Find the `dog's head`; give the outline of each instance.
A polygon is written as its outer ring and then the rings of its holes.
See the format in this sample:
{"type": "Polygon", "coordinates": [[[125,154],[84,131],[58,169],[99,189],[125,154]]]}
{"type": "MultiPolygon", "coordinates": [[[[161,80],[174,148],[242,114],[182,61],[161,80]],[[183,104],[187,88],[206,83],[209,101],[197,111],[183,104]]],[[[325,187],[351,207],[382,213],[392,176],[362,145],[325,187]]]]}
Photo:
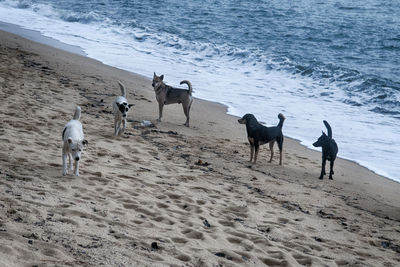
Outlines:
{"type": "Polygon", "coordinates": [[[154,73],[152,84],[152,88],[153,86],[154,90],[156,90],[163,84],[163,80],[164,76],[165,75],[157,76],[155,72],[154,73]]]}
{"type": "Polygon", "coordinates": [[[241,124],[247,124],[247,122],[254,120],[255,120],[255,119],[254,115],[250,114],[246,114],[240,119],[238,119],[238,122],[241,124]]]}
{"type": "Polygon", "coordinates": [[[88,141],[87,140],[79,141],[75,141],[71,138],[69,138],[67,139],[71,154],[72,154],[72,158],[76,161],[79,161],[81,157],[81,153],[84,147],[88,145],[88,141]]]}
{"type": "Polygon", "coordinates": [[[134,104],[129,104],[125,102],[120,103],[116,102],[116,106],[117,105],[119,110],[121,113],[123,118],[126,118],[127,116],[127,114],[129,110],[133,105],[134,104]]]}
{"type": "Polygon", "coordinates": [[[322,135],[319,137],[317,141],[313,143],[313,146],[316,147],[321,147],[321,146],[329,141],[329,137],[325,134],[326,133],[322,131],[322,135]]]}

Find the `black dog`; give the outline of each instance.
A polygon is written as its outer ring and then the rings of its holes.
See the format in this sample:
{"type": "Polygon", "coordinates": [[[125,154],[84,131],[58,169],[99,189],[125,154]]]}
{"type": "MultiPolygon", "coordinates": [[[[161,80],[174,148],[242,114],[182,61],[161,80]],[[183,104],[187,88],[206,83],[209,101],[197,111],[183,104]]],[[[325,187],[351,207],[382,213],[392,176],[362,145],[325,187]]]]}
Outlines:
{"type": "Polygon", "coordinates": [[[273,147],[276,140],[280,151],[280,160],[279,164],[282,165],[282,155],[283,139],[282,128],[285,118],[281,112],[278,116],[279,120],[280,120],[277,126],[271,127],[267,127],[260,124],[255,117],[251,114],[247,114],[237,121],[241,124],[246,124],[246,128],[250,145],[250,163],[253,158],[254,149],[255,150],[254,163],[256,162],[260,144],[261,145],[268,143],[271,151],[271,157],[269,162],[271,162],[273,157],[273,147]]]}
{"type": "Polygon", "coordinates": [[[315,147],[322,147],[322,167],[321,174],[319,178],[319,179],[323,179],[323,176],[326,174],[325,169],[326,160],[330,161],[330,168],[329,179],[333,179],[332,176],[334,173],[333,169],[334,163],[334,159],[335,161],[338,151],[338,147],[334,139],[332,139],[332,130],[330,126],[327,121],[323,121],[328,131],[328,135],[326,135],[323,131],[322,134],[318,139],[313,145],[315,147]]]}

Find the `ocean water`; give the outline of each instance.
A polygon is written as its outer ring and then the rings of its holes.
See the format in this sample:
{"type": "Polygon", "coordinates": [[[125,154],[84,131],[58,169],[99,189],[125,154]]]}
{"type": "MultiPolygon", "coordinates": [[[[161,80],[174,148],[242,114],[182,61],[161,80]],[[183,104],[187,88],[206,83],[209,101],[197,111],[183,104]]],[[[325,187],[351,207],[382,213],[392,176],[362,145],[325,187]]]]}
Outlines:
{"type": "Polygon", "coordinates": [[[300,140],[302,144],[312,148],[312,144],[325,129],[322,120],[327,120],[333,128],[333,136],[338,144],[340,157],[353,160],[377,173],[400,182],[400,13],[400,1],[358,0],[289,0],[251,1],[221,0],[189,1],[171,0],[162,1],[146,0],[137,1],[119,0],[56,1],[46,0],[0,0],[0,21],[15,24],[68,44],[81,47],[88,56],[113,66],[135,72],[151,78],[154,72],[165,75],[166,83],[177,86],[181,80],[188,79],[193,83],[195,97],[226,104],[229,114],[240,116],[250,112],[268,125],[278,124],[277,114],[281,112],[285,114],[284,134],[300,140]]]}

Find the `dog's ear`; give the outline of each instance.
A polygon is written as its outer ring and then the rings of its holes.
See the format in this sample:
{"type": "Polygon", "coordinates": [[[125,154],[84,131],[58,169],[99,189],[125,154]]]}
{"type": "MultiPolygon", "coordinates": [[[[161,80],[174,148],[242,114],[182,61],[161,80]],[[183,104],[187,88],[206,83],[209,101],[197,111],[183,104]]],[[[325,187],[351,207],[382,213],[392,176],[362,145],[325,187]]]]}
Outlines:
{"type": "Polygon", "coordinates": [[[160,78],[160,80],[163,80],[164,76],[165,75],[161,75],[160,78]]]}
{"type": "Polygon", "coordinates": [[[133,104],[129,104],[128,107],[130,108],[135,105],[133,104]]]}
{"type": "Polygon", "coordinates": [[[155,72],[154,73],[154,77],[156,77],[157,76],[155,72]]]}
{"type": "Polygon", "coordinates": [[[88,141],[86,139],[82,141],[82,143],[85,147],[86,146],[88,145],[88,141]]]}
{"type": "Polygon", "coordinates": [[[72,142],[72,138],[68,138],[68,140],[67,140],[70,145],[72,142]]]}

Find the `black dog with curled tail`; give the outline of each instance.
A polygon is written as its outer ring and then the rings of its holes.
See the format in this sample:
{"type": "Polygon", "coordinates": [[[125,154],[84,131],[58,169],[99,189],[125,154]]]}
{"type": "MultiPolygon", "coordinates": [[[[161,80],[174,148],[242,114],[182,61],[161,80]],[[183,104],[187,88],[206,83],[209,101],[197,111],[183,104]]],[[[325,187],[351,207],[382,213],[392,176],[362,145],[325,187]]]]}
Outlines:
{"type": "Polygon", "coordinates": [[[329,179],[333,179],[332,176],[334,173],[333,169],[334,163],[334,159],[335,161],[338,151],[338,147],[335,141],[332,137],[332,130],[328,122],[324,120],[323,122],[325,125],[328,131],[328,135],[326,135],[323,131],[322,134],[318,139],[313,145],[315,147],[322,147],[322,165],[321,174],[319,178],[319,179],[323,179],[323,176],[326,174],[325,169],[326,160],[330,161],[330,168],[329,179]]]}
{"type": "Polygon", "coordinates": [[[252,162],[254,153],[254,163],[256,163],[259,150],[259,146],[268,143],[270,148],[271,156],[269,162],[272,162],[273,154],[274,156],[273,147],[276,140],[280,153],[279,165],[282,165],[283,139],[284,140],[282,129],[285,118],[283,114],[279,112],[278,116],[279,120],[278,126],[267,127],[259,123],[253,114],[247,114],[237,121],[241,124],[245,124],[250,145],[250,162],[252,162]]]}

